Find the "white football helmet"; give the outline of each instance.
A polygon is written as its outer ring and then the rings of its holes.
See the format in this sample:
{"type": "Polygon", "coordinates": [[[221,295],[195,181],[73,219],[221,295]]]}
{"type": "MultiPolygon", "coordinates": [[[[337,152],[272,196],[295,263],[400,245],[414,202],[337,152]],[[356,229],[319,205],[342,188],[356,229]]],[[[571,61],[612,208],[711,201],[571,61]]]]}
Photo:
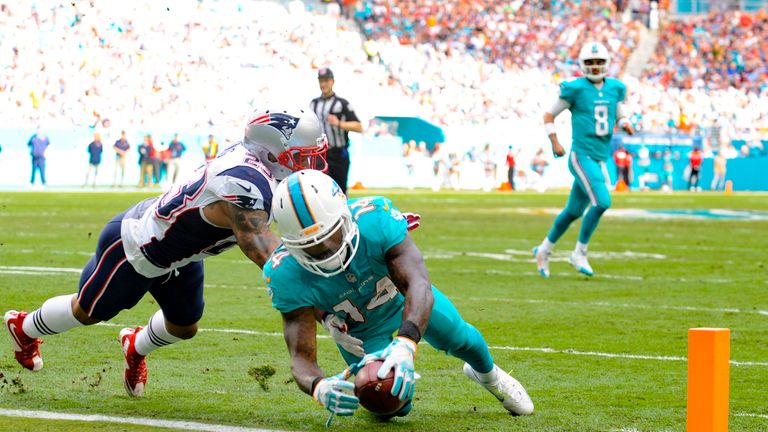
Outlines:
{"type": "Polygon", "coordinates": [[[274,218],[282,235],[281,239],[289,253],[295,258],[301,266],[313,273],[327,277],[338,274],[347,269],[355,255],[359,244],[359,230],[357,224],[353,221],[346,197],[338,185],[333,179],[319,171],[313,170],[303,170],[290,175],[278,185],[273,195],[272,210],[274,218]],[[327,245],[327,250],[319,256],[310,255],[306,250],[319,245],[327,245]],[[340,236],[334,236],[340,230],[340,236]]]}
{"type": "Polygon", "coordinates": [[[306,169],[327,170],[327,163],[325,157],[327,149],[327,138],[317,117],[311,110],[294,108],[290,109],[278,106],[270,106],[255,110],[246,127],[243,143],[246,148],[257,156],[277,180],[281,180],[295,171],[306,169]]]}
{"type": "Polygon", "coordinates": [[[579,55],[579,63],[582,74],[591,81],[596,82],[604,79],[608,71],[610,60],[610,55],[606,47],[602,44],[598,42],[587,42],[581,49],[579,55]],[[595,64],[587,65],[586,60],[594,60],[598,61],[603,60],[602,64],[595,64]]]}

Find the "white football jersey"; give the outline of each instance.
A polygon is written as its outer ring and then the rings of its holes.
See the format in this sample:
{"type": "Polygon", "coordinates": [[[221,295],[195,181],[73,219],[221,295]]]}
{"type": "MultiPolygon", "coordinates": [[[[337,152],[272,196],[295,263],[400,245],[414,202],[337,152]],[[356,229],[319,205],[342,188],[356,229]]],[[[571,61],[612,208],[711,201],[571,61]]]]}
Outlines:
{"type": "Polygon", "coordinates": [[[219,156],[196,170],[190,181],[173,185],[164,195],[142,201],[126,211],[121,226],[121,235],[126,256],[138,273],[150,278],[160,276],[194,261],[200,261],[207,257],[216,255],[234,246],[236,242],[232,229],[216,226],[206,220],[202,209],[207,205],[219,201],[227,201],[241,208],[263,210],[272,218],[271,206],[272,196],[277,183],[265,166],[242,145],[238,143],[224,151],[219,156]]]}

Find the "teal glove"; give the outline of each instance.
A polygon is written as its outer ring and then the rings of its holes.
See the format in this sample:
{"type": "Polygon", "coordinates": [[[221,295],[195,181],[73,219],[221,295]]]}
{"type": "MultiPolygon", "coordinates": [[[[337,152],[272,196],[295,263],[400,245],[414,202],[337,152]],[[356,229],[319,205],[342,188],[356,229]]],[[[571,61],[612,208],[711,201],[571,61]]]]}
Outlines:
{"type": "Polygon", "coordinates": [[[376,354],[378,358],[385,359],[377,374],[378,378],[382,379],[386,377],[390,371],[394,369],[394,383],[391,391],[392,395],[396,396],[401,400],[407,400],[412,398],[415,386],[415,382],[414,359],[417,347],[416,343],[409,339],[404,337],[398,336],[382,351],[376,354]]]}

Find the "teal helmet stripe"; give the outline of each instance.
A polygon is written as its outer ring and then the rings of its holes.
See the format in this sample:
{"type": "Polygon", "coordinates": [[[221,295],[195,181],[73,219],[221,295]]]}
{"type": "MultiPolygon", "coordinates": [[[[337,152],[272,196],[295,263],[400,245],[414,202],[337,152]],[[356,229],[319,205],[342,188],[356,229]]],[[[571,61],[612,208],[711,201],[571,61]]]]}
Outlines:
{"type": "Polygon", "coordinates": [[[287,178],[288,184],[289,194],[294,211],[303,229],[309,227],[315,224],[314,219],[307,205],[299,179],[299,175],[292,175],[287,178]]]}

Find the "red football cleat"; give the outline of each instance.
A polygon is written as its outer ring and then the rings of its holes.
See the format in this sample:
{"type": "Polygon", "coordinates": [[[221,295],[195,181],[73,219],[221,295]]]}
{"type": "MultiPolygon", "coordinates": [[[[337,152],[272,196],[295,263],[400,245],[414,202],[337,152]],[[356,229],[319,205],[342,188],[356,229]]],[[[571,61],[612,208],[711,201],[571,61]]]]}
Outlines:
{"type": "Polygon", "coordinates": [[[120,331],[119,335],[119,339],[124,353],[126,366],[124,372],[124,383],[127,393],[131,396],[139,397],[143,395],[147,380],[147,371],[145,357],[139,354],[135,351],[135,339],[136,333],[142,329],[141,325],[135,329],[131,328],[125,328],[120,331]]]}
{"type": "Polygon", "coordinates": [[[43,365],[43,361],[41,357],[39,347],[42,342],[42,339],[34,339],[28,336],[23,332],[22,325],[24,320],[28,314],[24,311],[18,312],[14,310],[10,310],[5,313],[3,321],[11,337],[12,342],[14,346],[15,358],[23,367],[32,371],[38,371],[42,369],[43,365]]]}

